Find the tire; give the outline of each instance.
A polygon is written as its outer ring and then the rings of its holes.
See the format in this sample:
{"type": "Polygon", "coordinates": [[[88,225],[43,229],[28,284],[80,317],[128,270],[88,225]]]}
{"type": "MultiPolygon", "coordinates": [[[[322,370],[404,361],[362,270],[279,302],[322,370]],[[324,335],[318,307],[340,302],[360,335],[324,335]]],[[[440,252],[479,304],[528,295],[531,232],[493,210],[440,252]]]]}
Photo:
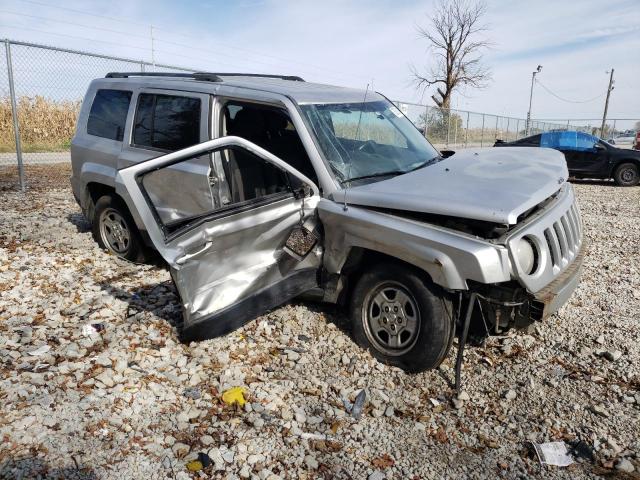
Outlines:
{"type": "Polygon", "coordinates": [[[614,180],[619,186],[630,187],[638,185],[640,182],[640,172],[637,164],[628,162],[627,163],[623,163],[616,168],[614,174],[614,180]]]}
{"type": "Polygon", "coordinates": [[[143,243],[139,232],[124,202],[114,195],[103,195],[95,204],[94,213],[92,221],[92,232],[95,240],[101,248],[121,258],[141,264],[147,260],[146,249],[143,243]]]}
{"type": "Polygon", "coordinates": [[[447,355],[455,329],[452,306],[451,302],[439,288],[427,279],[423,273],[410,267],[394,263],[385,263],[363,273],[352,292],[350,310],[354,340],[362,347],[367,349],[381,362],[401,368],[411,374],[437,367],[447,355]],[[387,307],[390,311],[385,315],[387,307]]]}

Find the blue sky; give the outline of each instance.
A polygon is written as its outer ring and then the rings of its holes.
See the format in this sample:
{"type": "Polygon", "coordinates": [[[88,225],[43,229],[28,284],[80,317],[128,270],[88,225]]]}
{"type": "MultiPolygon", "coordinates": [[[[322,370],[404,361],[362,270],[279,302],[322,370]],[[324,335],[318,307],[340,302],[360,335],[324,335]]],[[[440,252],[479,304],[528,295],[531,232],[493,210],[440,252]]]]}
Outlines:
{"type": "MultiPolygon", "coordinates": [[[[309,1],[258,0],[218,1],[113,0],[109,2],[34,0],[3,0],[0,10],[0,36],[16,39],[135,58],[151,59],[150,24],[154,25],[155,61],[217,71],[245,71],[298,74],[309,80],[360,87],[372,82],[374,88],[395,99],[430,102],[431,92],[418,92],[410,82],[410,65],[427,66],[430,58],[415,30],[416,23],[426,24],[428,14],[434,7],[434,1],[341,1],[337,0],[309,1]]],[[[524,117],[527,111],[531,73],[539,63],[544,67],[539,82],[562,98],[578,101],[599,98],[585,103],[563,102],[536,85],[532,115],[537,118],[596,118],[601,117],[608,78],[606,71],[615,68],[616,85],[611,97],[610,116],[640,118],[640,0],[524,1],[489,0],[486,19],[489,29],[486,36],[495,46],[484,54],[485,63],[493,70],[493,82],[484,90],[465,89],[454,96],[452,106],[462,109],[524,117]]]]}

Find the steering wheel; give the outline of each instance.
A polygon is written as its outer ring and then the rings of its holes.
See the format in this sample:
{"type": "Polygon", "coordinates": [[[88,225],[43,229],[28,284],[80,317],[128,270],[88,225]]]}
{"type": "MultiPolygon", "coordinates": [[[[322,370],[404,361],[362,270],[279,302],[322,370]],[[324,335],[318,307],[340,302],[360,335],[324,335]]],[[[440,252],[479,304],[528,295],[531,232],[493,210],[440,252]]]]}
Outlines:
{"type": "Polygon", "coordinates": [[[371,151],[371,147],[373,147],[378,144],[375,141],[371,140],[366,140],[362,145],[357,148],[358,151],[365,151],[365,149],[369,149],[370,153],[371,151]]]}

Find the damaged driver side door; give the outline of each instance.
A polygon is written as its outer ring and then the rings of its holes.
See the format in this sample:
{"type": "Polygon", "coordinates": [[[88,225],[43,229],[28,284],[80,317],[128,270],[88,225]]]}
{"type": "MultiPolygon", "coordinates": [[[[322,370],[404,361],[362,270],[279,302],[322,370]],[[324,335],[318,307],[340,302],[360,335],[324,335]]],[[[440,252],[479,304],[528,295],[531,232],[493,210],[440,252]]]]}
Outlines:
{"type": "Polygon", "coordinates": [[[261,314],[316,286],[321,259],[321,252],[316,214],[319,192],[317,186],[300,172],[260,147],[242,138],[229,136],[209,141],[119,170],[116,185],[117,192],[124,198],[130,198],[130,210],[139,214],[154,246],[168,264],[183,305],[184,322],[181,336],[184,341],[203,339],[225,334],[261,314]],[[191,162],[200,162],[207,154],[211,162],[206,180],[212,188],[191,208],[176,205],[174,210],[166,202],[167,192],[189,192],[193,187],[187,177],[182,182],[172,169],[171,182],[164,182],[165,169],[176,165],[188,172],[191,162]]]}

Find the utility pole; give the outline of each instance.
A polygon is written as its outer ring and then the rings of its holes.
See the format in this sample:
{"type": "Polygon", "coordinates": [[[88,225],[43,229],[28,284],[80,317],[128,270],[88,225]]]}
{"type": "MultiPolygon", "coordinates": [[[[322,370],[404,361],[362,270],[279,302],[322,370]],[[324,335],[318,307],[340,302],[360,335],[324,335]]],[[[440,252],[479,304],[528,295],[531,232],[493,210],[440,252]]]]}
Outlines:
{"type": "Polygon", "coordinates": [[[614,73],[614,69],[612,67],[610,74],[610,78],[608,86],[606,98],[605,105],[600,133],[600,137],[604,139],[604,131],[607,115],[610,96],[611,91],[615,88],[613,86],[614,82],[613,77],[614,73]]]}
{"type": "Polygon", "coordinates": [[[538,64],[536,71],[532,72],[532,76],[531,85],[530,95],[529,110],[528,110],[526,123],[525,130],[525,135],[528,136],[530,132],[531,108],[532,110],[532,100],[533,90],[535,79],[536,74],[541,72],[543,66],[539,65],[538,64]]]}
{"type": "Polygon", "coordinates": [[[150,27],[151,45],[151,58],[153,67],[155,67],[155,55],[154,40],[154,36],[153,32],[154,28],[152,24],[150,27]]]}

